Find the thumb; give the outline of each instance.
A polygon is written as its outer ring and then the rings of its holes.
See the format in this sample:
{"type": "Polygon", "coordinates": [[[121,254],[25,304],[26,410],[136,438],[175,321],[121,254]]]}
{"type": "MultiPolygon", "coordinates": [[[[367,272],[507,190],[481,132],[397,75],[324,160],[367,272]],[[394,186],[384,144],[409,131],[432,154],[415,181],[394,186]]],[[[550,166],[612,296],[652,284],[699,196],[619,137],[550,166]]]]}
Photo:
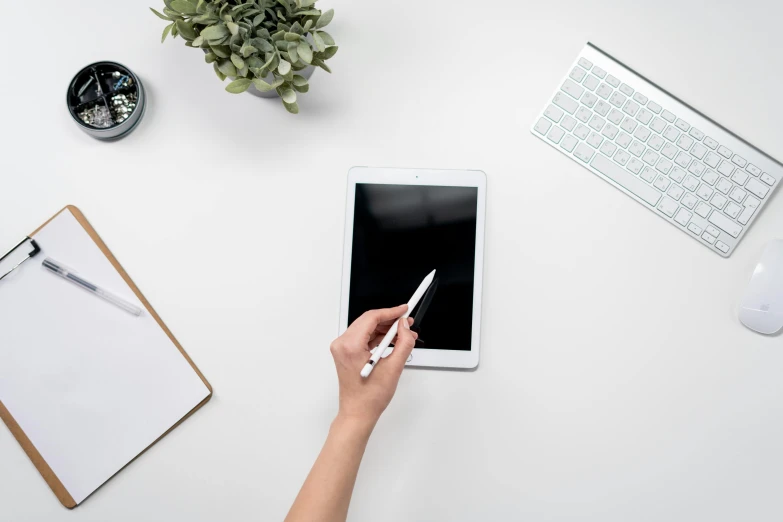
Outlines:
{"type": "Polygon", "coordinates": [[[409,318],[404,318],[399,321],[398,330],[393,352],[389,358],[390,362],[401,371],[403,368],[415,345],[417,334],[410,329],[409,318]]]}

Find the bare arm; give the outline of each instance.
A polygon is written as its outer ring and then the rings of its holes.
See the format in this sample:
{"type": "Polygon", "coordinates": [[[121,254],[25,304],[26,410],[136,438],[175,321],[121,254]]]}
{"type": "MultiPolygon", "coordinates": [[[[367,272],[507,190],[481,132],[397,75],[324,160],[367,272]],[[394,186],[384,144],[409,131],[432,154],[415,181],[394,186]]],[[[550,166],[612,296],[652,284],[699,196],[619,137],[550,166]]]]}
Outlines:
{"type": "Polygon", "coordinates": [[[369,350],[377,344],[397,318],[405,312],[406,305],[395,308],[368,312],[354,322],[345,334],[332,343],[331,350],[337,370],[340,388],[340,407],[323,448],[286,518],[286,522],[345,522],[358,470],[369,438],[379,418],[390,402],[394,394],[406,361],[413,348],[417,335],[409,329],[412,320],[401,320],[394,352],[390,357],[380,362],[368,379],[361,379],[360,372],[369,357],[369,350]]]}

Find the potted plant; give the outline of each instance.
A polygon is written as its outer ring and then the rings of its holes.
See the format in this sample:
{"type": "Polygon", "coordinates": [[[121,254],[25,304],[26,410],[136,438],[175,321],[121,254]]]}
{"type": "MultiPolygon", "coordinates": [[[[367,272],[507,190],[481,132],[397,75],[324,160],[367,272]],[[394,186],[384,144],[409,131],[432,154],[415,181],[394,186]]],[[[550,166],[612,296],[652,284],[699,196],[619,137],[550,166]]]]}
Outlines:
{"type": "Polygon", "coordinates": [[[332,20],[334,13],[333,9],[323,12],[315,7],[316,0],[164,0],[163,14],[151,8],[153,13],[170,23],[164,28],[162,42],[170,33],[173,37],[182,36],[186,46],[203,49],[207,63],[212,63],[217,76],[223,81],[228,77],[232,80],[226,87],[226,91],[233,93],[249,92],[261,96],[280,96],[287,110],[295,114],[299,112],[296,93],[306,93],[309,89],[308,80],[317,66],[331,73],[326,63],[338,51],[334,39],[324,29],[332,20]]]}

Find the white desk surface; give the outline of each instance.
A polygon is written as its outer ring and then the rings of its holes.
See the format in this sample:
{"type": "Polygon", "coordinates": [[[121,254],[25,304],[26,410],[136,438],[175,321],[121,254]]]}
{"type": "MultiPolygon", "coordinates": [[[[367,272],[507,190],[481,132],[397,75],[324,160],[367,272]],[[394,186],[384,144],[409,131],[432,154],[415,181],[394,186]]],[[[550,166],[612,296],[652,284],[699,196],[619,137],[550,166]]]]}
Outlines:
{"type": "Polygon", "coordinates": [[[778,193],[730,260],[721,259],[529,134],[530,124],[584,43],[589,39],[772,155],[783,159],[779,34],[783,3],[665,0],[654,2],[506,2],[321,0],[338,12],[330,30],[340,45],[331,77],[318,70],[295,118],[277,102],[227,94],[201,56],[178,41],[159,44],[163,24],[146,9],[155,1],[85,2],[10,3],[5,7],[0,170],[0,245],[10,246],[67,203],[78,204],[216,389],[209,404],[71,513],[61,507],[7,429],[0,427],[0,518],[16,522],[182,520],[282,520],[321,446],[337,406],[336,379],[328,347],[337,330],[346,174],[355,165],[482,169],[489,179],[481,367],[474,373],[409,370],[366,450],[349,518],[353,521],[724,521],[781,519],[780,474],[783,469],[783,339],[755,336],[737,322],[735,308],[765,243],[783,233],[783,197],[778,193]],[[132,135],[114,144],[95,141],[73,124],[63,102],[68,82],[80,67],[103,58],[125,63],[141,76],[149,95],[146,118],[132,135]],[[231,259],[238,250],[252,261],[238,267],[231,259]],[[382,485],[389,495],[371,498],[382,485]]]}

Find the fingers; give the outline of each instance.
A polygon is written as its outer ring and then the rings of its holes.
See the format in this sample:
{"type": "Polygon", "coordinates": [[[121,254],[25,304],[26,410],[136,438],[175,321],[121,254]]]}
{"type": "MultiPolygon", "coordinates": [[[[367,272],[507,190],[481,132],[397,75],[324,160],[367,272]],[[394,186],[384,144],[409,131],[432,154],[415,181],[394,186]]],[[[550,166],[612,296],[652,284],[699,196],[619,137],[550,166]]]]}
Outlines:
{"type": "Polygon", "coordinates": [[[405,320],[403,318],[400,322],[394,351],[388,359],[389,363],[401,372],[415,345],[415,341],[419,335],[409,329],[413,322],[412,319],[405,320]]]}
{"type": "Polygon", "coordinates": [[[356,329],[369,336],[374,332],[378,326],[386,322],[391,324],[406,312],[407,308],[407,303],[393,308],[367,311],[361,316],[351,325],[351,329],[356,329]]]}

